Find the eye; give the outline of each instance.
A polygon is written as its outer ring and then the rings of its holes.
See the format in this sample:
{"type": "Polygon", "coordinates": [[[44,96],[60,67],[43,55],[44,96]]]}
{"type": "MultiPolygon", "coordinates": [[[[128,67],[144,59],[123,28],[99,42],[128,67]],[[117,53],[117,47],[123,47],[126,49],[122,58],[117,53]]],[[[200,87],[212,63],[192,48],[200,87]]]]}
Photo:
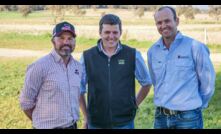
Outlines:
{"type": "Polygon", "coordinates": [[[57,39],[61,40],[64,40],[64,37],[62,36],[57,39]]]}
{"type": "Polygon", "coordinates": [[[110,31],[105,31],[104,33],[106,34],[110,34],[110,31]]]}
{"type": "Polygon", "coordinates": [[[160,21],[155,24],[160,25],[163,23],[160,21]]]}
{"type": "Polygon", "coordinates": [[[72,41],[73,39],[73,37],[69,37],[68,40],[72,41]]]}
{"type": "Polygon", "coordinates": [[[114,31],[113,34],[118,34],[118,31],[114,31]]]}
{"type": "Polygon", "coordinates": [[[166,18],[165,23],[169,23],[170,21],[171,20],[167,19],[166,18]]]}

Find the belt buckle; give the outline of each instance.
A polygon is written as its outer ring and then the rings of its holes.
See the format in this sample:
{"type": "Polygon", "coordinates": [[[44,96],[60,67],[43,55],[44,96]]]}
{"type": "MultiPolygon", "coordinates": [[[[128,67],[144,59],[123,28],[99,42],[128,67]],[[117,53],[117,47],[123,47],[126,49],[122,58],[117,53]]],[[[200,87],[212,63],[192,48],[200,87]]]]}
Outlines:
{"type": "Polygon", "coordinates": [[[174,110],[170,110],[165,108],[163,108],[163,113],[166,115],[175,115],[176,112],[174,110]]]}

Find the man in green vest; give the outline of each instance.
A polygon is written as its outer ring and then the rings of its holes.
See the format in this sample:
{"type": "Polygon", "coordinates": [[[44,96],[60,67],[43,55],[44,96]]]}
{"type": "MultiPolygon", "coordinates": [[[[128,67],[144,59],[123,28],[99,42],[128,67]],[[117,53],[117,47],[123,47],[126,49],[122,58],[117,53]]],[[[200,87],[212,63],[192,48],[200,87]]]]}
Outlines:
{"type": "Polygon", "coordinates": [[[122,32],[122,27],[120,18],[118,16],[111,14],[107,14],[102,17],[99,24],[99,30],[100,38],[98,41],[96,46],[84,51],[82,56],[81,61],[83,68],[83,78],[81,84],[81,99],[84,103],[81,104],[81,108],[85,119],[84,126],[85,128],[94,129],[104,128],[113,129],[134,129],[134,120],[138,106],[144,99],[147,95],[150,89],[152,83],[150,77],[148,70],[142,57],[140,52],[135,49],[121,43],[119,39],[120,39],[122,32]],[[137,79],[141,86],[141,87],[136,97],[135,88],[135,78],[137,79]],[[84,94],[87,92],[87,107],[86,104],[84,94]],[[85,89],[87,84],[87,90],[85,89]]]}

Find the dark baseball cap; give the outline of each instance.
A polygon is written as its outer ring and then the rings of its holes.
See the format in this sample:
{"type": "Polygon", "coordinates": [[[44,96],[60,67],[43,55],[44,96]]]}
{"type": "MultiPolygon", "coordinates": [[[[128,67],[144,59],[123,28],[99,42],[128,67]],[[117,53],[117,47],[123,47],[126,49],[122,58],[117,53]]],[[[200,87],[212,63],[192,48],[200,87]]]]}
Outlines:
{"type": "Polygon", "coordinates": [[[53,37],[58,36],[62,33],[62,32],[67,31],[73,34],[73,37],[76,37],[75,29],[73,25],[67,22],[62,22],[60,23],[59,23],[54,27],[53,32],[53,37]]]}

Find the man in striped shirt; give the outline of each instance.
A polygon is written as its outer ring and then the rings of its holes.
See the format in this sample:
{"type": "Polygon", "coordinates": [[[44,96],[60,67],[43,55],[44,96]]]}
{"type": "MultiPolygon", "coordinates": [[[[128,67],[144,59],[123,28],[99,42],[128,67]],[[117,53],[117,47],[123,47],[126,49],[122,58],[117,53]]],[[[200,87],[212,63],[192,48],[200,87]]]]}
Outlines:
{"type": "Polygon", "coordinates": [[[52,41],[54,48],[52,52],[28,66],[27,70],[26,75],[24,86],[20,96],[20,104],[22,109],[27,116],[32,122],[33,128],[40,129],[52,129],[56,128],[61,129],[65,128],[76,129],[77,127],[76,121],[79,119],[79,106],[80,84],[82,72],[81,64],[74,59],[71,54],[75,47],[75,40],[76,36],[74,26],[67,22],[63,22],[56,25],[53,31],[52,41]]]}

